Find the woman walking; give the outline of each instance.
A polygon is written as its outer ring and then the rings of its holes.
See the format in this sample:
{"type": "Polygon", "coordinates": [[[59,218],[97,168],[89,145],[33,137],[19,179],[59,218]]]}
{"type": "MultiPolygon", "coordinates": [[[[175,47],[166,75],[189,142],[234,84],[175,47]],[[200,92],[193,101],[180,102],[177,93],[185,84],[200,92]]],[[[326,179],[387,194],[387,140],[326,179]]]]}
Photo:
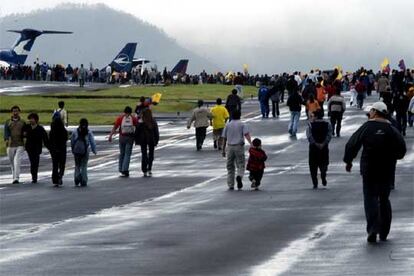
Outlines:
{"type": "Polygon", "coordinates": [[[80,120],[79,127],[72,133],[71,140],[71,146],[75,161],[75,171],[74,178],[75,186],[79,186],[79,185],[83,187],[87,186],[88,179],[87,174],[87,165],[89,157],[89,153],[90,149],[96,156],[96,146],[93,134],[88,128],[88,123],[87,119],[83,118],[80,120]]]}
{"type": "Polygon", "coordinates": [[[145,109],[142,113],[142,127],[137,135],[136,140],[137,144],[140,144],[141,148],[141,152],[142,158],[141,167],[144,177],[152,176],[152,165],[154,158],[154,149],[157,145],[159,140],[159,132],[158,125],[156,121],[152,115],[151,109],[145,109]]]}
{"type": "Polygon", "coordinates": [[[49,136],[50,151],[52,159],[52,167],[53,165],[52,174],[52,183],[57,187],[63,184],[62,180],[64,173],[66,161],[66,153],[67,147],[68,133],[61,118],[57,117],[52,120],[49,136]]]}

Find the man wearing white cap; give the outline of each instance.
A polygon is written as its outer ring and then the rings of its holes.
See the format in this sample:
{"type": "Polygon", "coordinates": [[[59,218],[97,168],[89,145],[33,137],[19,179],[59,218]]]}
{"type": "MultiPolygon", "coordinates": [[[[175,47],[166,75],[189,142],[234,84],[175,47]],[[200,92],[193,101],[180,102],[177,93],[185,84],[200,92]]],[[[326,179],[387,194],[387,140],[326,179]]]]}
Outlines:
{"type": "Polygon", "coordinates": [[[392,180],[395,176],[395,163],[397,159],[402,159],[406,152],[406,145],[404,139],[397,129],[392,126],[390,122],[386,119],[387,113],[387,106],[382,102],[376,102],[372,106],[369,112],[369,120],[365,123],[354,133],[346,144],[345,153],[343,160],[346,164],[346,170],[350,173],[352,166],[352,161],[357,155],[362,145],[363,148],[360,164],[360,171],[362,176],[363,182],[364,205],[367,224],[368,242],[375,243],[378,233],[381,241],[386,241],[388,234],[390,230],[392,214],[389,196],[391,188],[392,180]]]}

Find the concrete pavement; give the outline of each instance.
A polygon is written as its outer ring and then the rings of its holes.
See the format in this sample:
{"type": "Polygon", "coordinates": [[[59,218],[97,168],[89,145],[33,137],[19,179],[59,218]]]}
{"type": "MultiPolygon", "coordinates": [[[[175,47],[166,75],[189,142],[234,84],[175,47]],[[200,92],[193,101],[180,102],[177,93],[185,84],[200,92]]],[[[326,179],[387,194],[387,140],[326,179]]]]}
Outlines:
{"type": "MultiPolygon", "coordinates": [[[[90,183],[87,189],[74,188],[72,183],[71,160],[67,160],[69,168],[64,180],[64,188],[52,189],[50,181],[50,162],[45,155],[42,159],[42,178],[39,184],[6,185],[1,188],[0,275],[413,275],[414,249],[413,129],[409,127],[406,139],[408,150],[406,158],[397,164],[396,190],[392,192],[393,220],[389,241],[372,245],[366,243],[365,222],[362,199],[362,186],[356,159],[352,174],[346,173],[342,161],[344,146],[349,137],[366,119],[364,112],[349,107],[344,120],[342,138],[333,138],[330,147],[330,165],[328,173],[328,189],[313,190],[307,164],[308,145],[304,134],[306,122],[303,115],[297,140],[291,140],[287,133],[289,113],[283,105],[281,118],[262,120],[258,114],[257,102],[246,102],[243,113],[250,113],[245,119],[249,126],[253,137],[260,137],[269,156],[261,191],[251,192],[246,176],[244,191],[227,192],[225,162],[218,152],[212,149],[211,134],[201,152],[195,151],[194,129],[186,130],[184,122],[168,122],[161,126],[162,140],[157,150],[153,178],[142,178],[140,171],[140,156],[136,148],[131,164],[131,179],[117,178],[117,144],[104,142],[104,136],[98,139],[98,156],[92,158],[89,171],[90,183]]],[[[7,181],[5,164],[1,163],[1,181],[7,181]]]]}

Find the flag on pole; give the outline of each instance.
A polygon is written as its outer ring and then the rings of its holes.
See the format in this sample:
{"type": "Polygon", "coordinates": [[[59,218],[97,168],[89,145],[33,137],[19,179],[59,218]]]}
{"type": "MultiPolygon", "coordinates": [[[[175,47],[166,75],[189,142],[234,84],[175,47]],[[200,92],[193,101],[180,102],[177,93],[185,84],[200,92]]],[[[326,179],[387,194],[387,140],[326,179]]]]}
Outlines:
{"type": "Polygon", "coordinates": [[[404,71],[406,70],[406,68],[405,64],[404,59],[402,59],[400,60],[398,65],[401,70],[404,71]]]}
{"type": "Polygon", "coordinates": [[[388,58],[384,58],[383,63],[382,61],[381,66],[382,72],[387,73],[391,72],[390,71],[389,60],[388,58]]]}
{"type": "Polygon", "coordinates": [[[243,64],[243,70],[245,75],[249,74],[248,73],[248,64],[243,64]]]}
{"type": "Polygon", "coordinates": [[[337,65],[336,67],[335,65],[335,69],[339,70],[338,71],[338,76],[335,78],[338,80],[342,80],[343,76],[342,73],[343,71],[341,66],[337,65]]]}

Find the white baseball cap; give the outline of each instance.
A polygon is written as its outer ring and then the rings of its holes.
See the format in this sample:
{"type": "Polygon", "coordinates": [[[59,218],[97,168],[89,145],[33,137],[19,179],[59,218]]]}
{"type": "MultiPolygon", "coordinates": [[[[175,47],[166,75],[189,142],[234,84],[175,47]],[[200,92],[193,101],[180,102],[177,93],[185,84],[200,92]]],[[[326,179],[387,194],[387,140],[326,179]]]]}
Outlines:
{"type": "Polygon", "coordinates": [[[371,109],[373,109],[381,113],[386,114],[388,113],[388,110],[386,104],[384,102],[378,101],[379,102],[375,102],[371,107],[371,109]]]}

